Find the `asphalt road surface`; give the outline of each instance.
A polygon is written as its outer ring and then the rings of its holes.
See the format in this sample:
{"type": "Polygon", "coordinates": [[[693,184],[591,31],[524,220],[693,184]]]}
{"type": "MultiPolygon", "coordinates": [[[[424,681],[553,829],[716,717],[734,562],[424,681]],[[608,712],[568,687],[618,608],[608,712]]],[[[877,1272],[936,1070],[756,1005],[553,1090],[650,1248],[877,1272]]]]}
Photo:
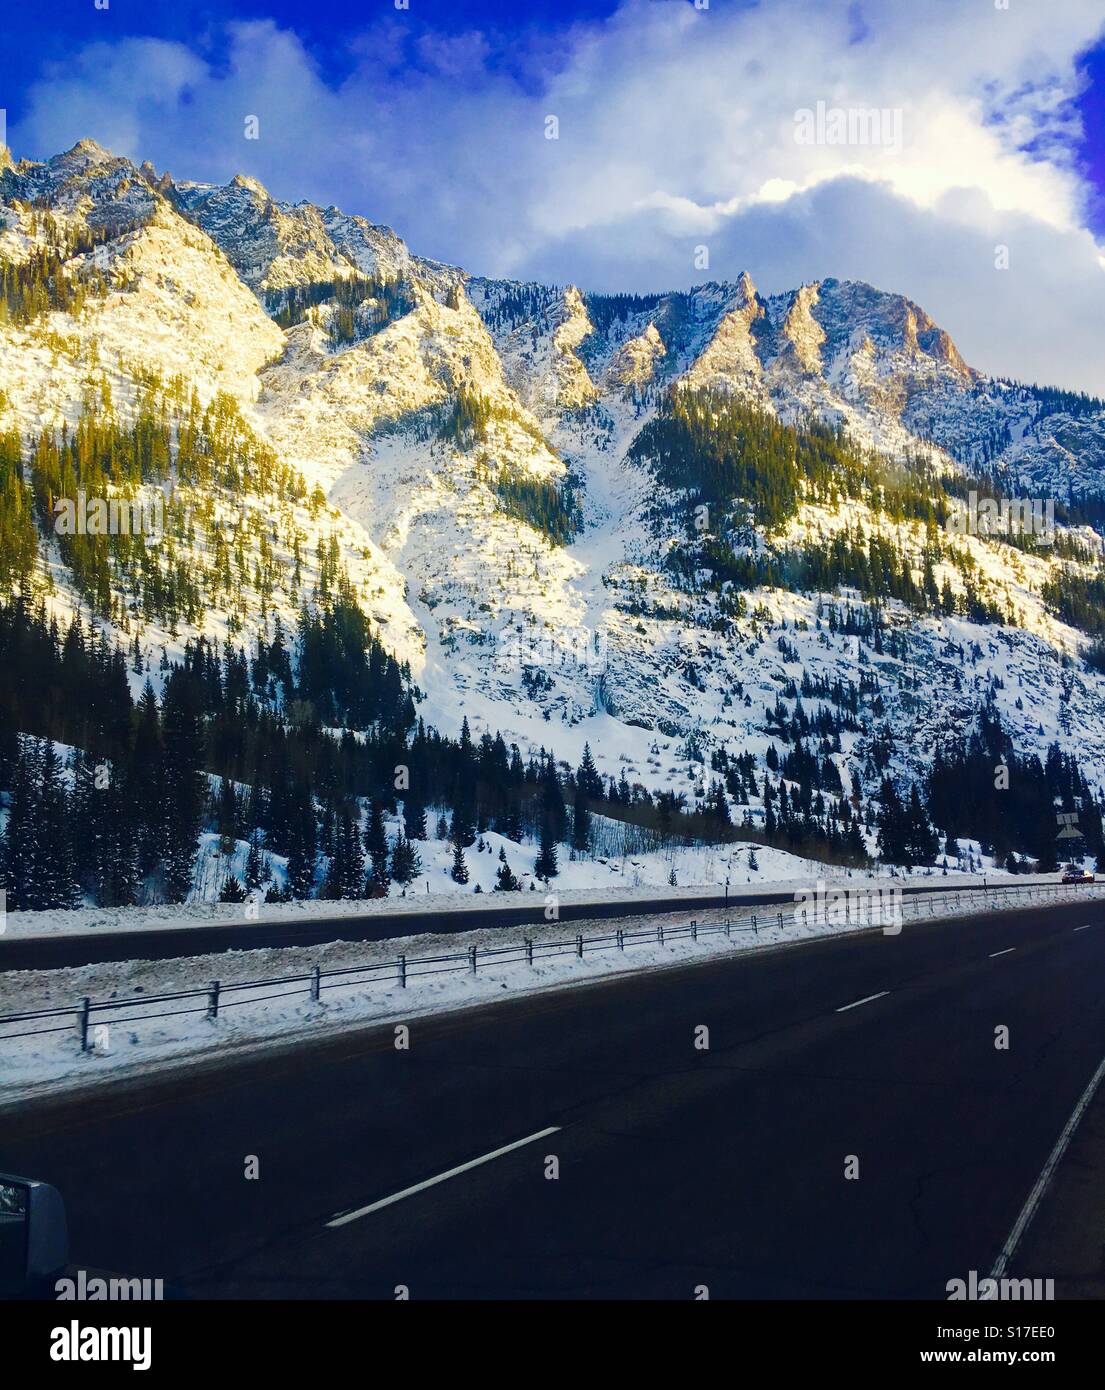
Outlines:
{"type": "Polygon", "coordinates": [[[75,1264],[156,1278],[197,1297],[394,1298],[400,1285],[414,1298],[694,1298],[704,1285],[714,1298],[943,1298],[950,1278],[987,1277],[1053,1147],[1105,1053],[1105,902],[1003,913],[739,955],[617,978],[411,1021],[409,1050],[396,1049],[392,1024],[237,1061],[38,1102],[0,1114],[0,1169],[54,1182],[67,1199],[75,1264]],[[694,1047],[699,1026],[708,1028],[709,1050],[694,1047]],[[1009,1029],[1009,1049],[994,1046],[998,1028],[1009,1029]],[[245,1178],[251,1155],[260,1177],[245,1178]]]}

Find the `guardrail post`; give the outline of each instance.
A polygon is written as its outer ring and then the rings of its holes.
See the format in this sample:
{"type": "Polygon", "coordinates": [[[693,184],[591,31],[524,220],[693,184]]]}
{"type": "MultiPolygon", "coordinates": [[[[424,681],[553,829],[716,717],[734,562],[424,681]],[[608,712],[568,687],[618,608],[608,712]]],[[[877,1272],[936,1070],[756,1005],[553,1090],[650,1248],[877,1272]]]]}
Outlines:
{"type": "Polygon", "coordinates": [[[576,942],[576,953],[579,958],[582,958],[583,954],[583,938],[581,933],[577,933],[576,942]]]}
{"type": "Polygon", "coordinates": [[[474,945],[469,948],[469,961],[470,973],[475,975],[477,971],[477,949],[474,945]]]}
{"type": "Polygon", "coordinates": [[[405,988],[407,983],[406,957],[404,953],[399,955],[398,962],[399,971],[398,980],[400,988],[405,988]]]}
{"type": "Polygon", "coordinates": [[[731,938],[731,924],[729,919],[727,917],[724,928],[727,939],[731,938]]]}
{"type": "Polygon", "coordinates": [[[617,947],[619,951],[624,951],[624,930],[618,927],[617,932],[617,947]]]}
{"type": "Polygon", "coordinates": [[[209,983],[207,1018],[213,1020],[217,1019],[220,988],[220,983],[217,979],[209,983]]]}
{"type": "Polygon", "coordinates": [[[664,943],[664,929],[662,921],[658,926],[657,935],[658,944],[663,945],[664,943]]]}
{"type": "Polygon", "coordinates": [[[89,1042],[88,1038],[91,1003],[90,997],[84,997],[81,1006],[78,1016],[78,1024],[80,1035],[82,1052],[89,1052],[89,1042]]]}
{"type": "Polygon", "coordinates": [[[321,972],[320,967],[316,964],[312,973],[310,994],[312,1002],[316,1003],[320,1002],[321,979],[321,972]]]}
{"type": "Polygon", "coordinates": [[[691,933],[692,941],[697,941],[697,921],[692,919],[691,926],[691,933]]]}
{"type": "Polygon", "coordinates": [[[781,931],[783,928],[783,916],[782,912],[778,912],[778,926],[781,931]]]}
{"type": "Polygon", "coordinates": [[[751,918],[754,935],[758,936],[758,921],[757,914],[753,913],[751,918]]]}

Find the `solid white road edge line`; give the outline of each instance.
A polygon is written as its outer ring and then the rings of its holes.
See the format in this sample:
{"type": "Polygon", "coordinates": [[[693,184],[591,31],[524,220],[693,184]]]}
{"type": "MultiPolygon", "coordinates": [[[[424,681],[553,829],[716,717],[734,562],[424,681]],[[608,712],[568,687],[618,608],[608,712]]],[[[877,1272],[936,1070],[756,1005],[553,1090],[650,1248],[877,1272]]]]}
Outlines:
{"type": "Polygon", "coordinates": [[[1017,948],[1006,948],[1006,949],[989,954],[991,959],[1016,951],[1017,948]]]}
{"type": "Polygon", "coordinates": [[[837,1008],[835,1012],[844,1012],[871,1001],[884,997],[889,994],[889,991],[884,991],[871,995],[844,1006],[837,1008]]]}
{"type": "Polygon", "coordinates": [[[477,1167],[515,1150],[559,1131],[561,1126],[551,1126],[469,1161],[366,1206],[339,1215],[326,1223],[327,1228],[337,1228],[477,1167]]]}
{"type": "Polygon", "coordinates": [[[1090,1103],[1105,1073],[1104,1058],[1088,1083],[1029,1195],[996,1261],[990,1277],[997,1280],[1002,1276],[1024,1233],[1034,1216],[1053,1175],[1067,1148],[1084,1112],[1090,1103]]]}

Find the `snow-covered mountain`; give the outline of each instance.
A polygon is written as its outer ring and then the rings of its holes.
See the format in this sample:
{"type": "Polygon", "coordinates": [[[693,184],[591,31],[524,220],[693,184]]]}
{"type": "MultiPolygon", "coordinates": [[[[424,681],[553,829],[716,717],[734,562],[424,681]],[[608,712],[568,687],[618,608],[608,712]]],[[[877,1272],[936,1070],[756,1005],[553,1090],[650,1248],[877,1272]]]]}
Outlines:
{"type": "MultiPolygon", "coordinates": [[[[81,300],[0,324],[0,431],[74,430],[91,399],[126,422],[153,387],[233,400],[244,431],[301,479],[280,494],[228,486],[213,505],[251,518],[237,542],[247,551],[232,595],[212,584],[199,614],[183,625],[118,614],[106,625],[157,663],[196,629],[246,644],[281,616],[288,630],[328,547],[335,546],[383,643],[411,666],[427,722],[453,732],[464,718],[526,746],[547,745],[574,763],[589,739],[602,772],[703,796],[703,759],[718,749],[765,758],[780,698],[793,710],[803,670],[862,690],[856,721],[837,754],[845,787],[882,769],[872,750],[889,729],[892,766],[917,769],[940,740],[969,727],[989,695],[1020,748],[1040,751],[1054,738],[1078,753],[1091,780],[1105,788],[1105,680],[1084,658],[1092,633],[1062,620],[1053,595],[1059,565],[1093,585],[1103,545],[1086,521],[1105,516],[1105,404],[984,376],[965,363],[948,334],[904,296],[833,279],[762,297],[750,275],[677,293],[608,297],[577,288],[489,280],[416,256],[394,231],[331,207],[282,203],[244,175],[221,187],[174,179],[85,142],[43,164],[0,157],[0,263],[24,267],[51,249],[81,300]],[[773,529],[754,525],[734,543],[730,518],[698,516],[696,499],[662,481],[641,437],[671,392],[735,398],[786,425],[829,424],[858,459],[878,455],[915,479],[985,480],[1010,495],[1053,500],[1069,512],[1063,547],[1015,546],[985,535],[945,536],[935,562],[927,524],[861,497],[831,504],[802,492],[793,513],[773,529]],[[828,614],[866,608],[859,593],[777,583],[744,590],[672,567],[681,545],[717,536],[741,555],[784,554],[846,534],[884,538],[921,583],[927,562],[937,589],[982,596],[1003,621],[882,601],[878,612],[901,641],[875,645],[828,614]],[[266,546],[274,579],[259,584],[266,546]]],[[[73,578],[51,552],[52,604],[62,614],[81,605],[73,578]]],[[[201,537],[191,557],[202,568],[218,561],[201,537]]]]}

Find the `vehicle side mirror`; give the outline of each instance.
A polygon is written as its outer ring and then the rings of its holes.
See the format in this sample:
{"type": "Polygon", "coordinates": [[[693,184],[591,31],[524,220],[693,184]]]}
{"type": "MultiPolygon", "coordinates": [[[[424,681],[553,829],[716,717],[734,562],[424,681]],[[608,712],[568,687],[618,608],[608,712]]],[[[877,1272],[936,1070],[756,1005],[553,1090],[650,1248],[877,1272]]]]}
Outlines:
{"type": "Polygon", "coordinates": [[[59,1191],[45,1183],[0,1173],[0,1297],[11,1298],[26,1294],[46,1293],[68,1263],[68,1236],[64,1204],[59,1191]]]}

